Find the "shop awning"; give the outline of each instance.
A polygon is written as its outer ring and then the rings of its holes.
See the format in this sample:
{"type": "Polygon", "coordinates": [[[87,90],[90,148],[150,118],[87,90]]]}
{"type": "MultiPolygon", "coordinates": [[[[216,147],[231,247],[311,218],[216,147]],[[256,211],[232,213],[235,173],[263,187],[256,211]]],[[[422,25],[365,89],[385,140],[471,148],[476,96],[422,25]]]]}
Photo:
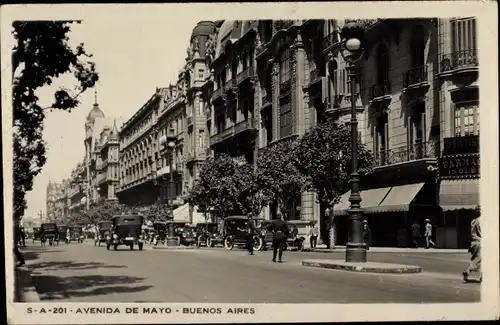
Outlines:
{"type": "Polygon", "coordinates": [[[374,208],[371,212],[385,212],[404,211],[408,211],[410,205],[424,185],[424,183],[418,183],[414,184],[409,184],[397,186],[392,187],[387,195],[384,199],[379,205],[379,206],[374,208]]]}
{"type": "MultiPolygon", "coordinates": [[[[384,188],[380,188],[361,191],[361,196],[362,200],[361,202],[361,206],[366,212],[370,212],[374,209],[378,207],[379,205],[384,199],[392,187],[386,187],[384,188]]],[[[349,197],[351,192],[349,191],[341,196],[339,203],[334,206],[334,215],[347,215],[347,210],[350,206],[349,197]]]]}
{"type": "Polygon", "coordinates": [[[463,209],[474,209],[479,203],[479,187],[480,179],[461,179],[457,180],[443,180],[440,185],[439,192],[439,204],[443,211],[447,211],[463,209]]]}

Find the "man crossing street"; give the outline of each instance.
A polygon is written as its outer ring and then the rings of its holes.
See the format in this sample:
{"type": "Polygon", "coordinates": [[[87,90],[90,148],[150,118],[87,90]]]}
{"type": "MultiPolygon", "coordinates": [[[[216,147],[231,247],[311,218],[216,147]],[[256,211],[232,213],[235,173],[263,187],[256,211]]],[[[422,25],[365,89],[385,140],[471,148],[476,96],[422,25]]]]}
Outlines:
{"type": "Polygon", "coordinates": [[[247,238],[246,243],[247,249],[250,255],[254,255],[253,249],[254,247],[254,238],[253,240],[255,229],[255,223],[254,221],[251,213],[248,214],[247,230],[248,234],[247,233],[247,238]]]}
{"type": "Polygon", "coordinates": [[[288,235],[289,231],[288,226],[286,222],[282,220],[281,212],[277,212],[277,217],[271,224],[270,229],[273,233],[273,257],[272,261],[276,263],[276,257],[278,257],[278,262],[281,263],[282,261],[283,249],[286,243],[286,239],[288,235]]]}

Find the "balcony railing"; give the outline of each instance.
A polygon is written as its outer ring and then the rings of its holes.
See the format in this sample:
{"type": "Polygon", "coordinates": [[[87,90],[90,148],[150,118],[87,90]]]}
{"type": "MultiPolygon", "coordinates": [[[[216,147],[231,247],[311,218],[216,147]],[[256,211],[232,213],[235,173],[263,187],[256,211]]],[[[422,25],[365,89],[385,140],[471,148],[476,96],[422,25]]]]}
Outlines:
{"type": "Polygon", "coordinates": [[[381,82],[372,86],[371,88],[370,97],[371,100],[382,97],[390,95],[391,87],[390,81],[386,79],[386,81],[381,82]]]}
{"type": "Polygon", "coordinates": [[[315,69],[311,71],[309,77],[309,83],[311,84],[315,82],[320,80],[321,76],[321,70],[319,69],[315,69]]]}
{"type": "Polygon", "coordinates": [[[232,79],[228,81],[224,84],[224,91],[227,92],[232,91],[235,87],[236,89],[236,79],[232,78],[234,79],[232,79]]]}
{"type": "Polygon", "coordinates": [[[429,158],[437,158],[439,153],[439,142],[435,141],[430,141],[426,142],[418,142],[409,146],[403,146],[392,149],[380,151],[377,156],[375,160],[375,166],[383,166],[390,165],[403,162],[407,162],[417,160],[429,158]]]}
{"type": "Polygon", "coordinates": [[[234,126],[234,133],[235,135],[247,130],[254,129],[254,122],[253,118],[248,118],[238,123],[234,126]]]}
{"type": "Polygon", "coordinates": [[[220,96],[221,98],[224,92],[224,87],[219,86],[219,88],[214,91],[212,95],[212,100],[216,100],[220,98],[220,96]]]}
{"type": "Polygon", "coordinates": [[[329,48],[335,44],[338,43],[339,39],[339,34],[336,30],[328,35],[323,39],[322,46],[323,50],[325,50],[329,48]]]}
{"type": "Polygon", "coordinates": [[[403,74],[403,88],[407,88],[411,86],[428,82],[428,67],[425,65],[419,67],[411,69],[403,74]]]}
{"type": "Polygon", "coordinates": [[[290,91],[291,87],[291,79],[279,84],[280,95],[282,95],[290,91]]]}
{"type": "Polygon", "coordinates": [[[254,67],[248,67],[248,68],[239,73],[236,78],[236,82],[238,85],[250,78],[254,77],[255,75],[255,71],[254,67]]]}
{"type": "Polygon", "coordinates": [[[440,72],[446,72],[464,68],[471,68],[478,67],[479,63],[478,58],[478,50],[474,49],[470,50],[465,50],[459,51],[449,54],[443,55],[440,66],[440,72]]]}

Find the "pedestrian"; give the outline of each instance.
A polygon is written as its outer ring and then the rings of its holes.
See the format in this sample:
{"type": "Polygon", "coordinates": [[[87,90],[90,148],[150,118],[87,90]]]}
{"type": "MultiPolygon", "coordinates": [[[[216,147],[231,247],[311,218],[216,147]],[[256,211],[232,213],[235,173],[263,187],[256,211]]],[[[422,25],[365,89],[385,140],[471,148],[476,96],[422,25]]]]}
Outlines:
{"type": "Polygon", "coordinates": [[[471,226],[471,242],[469,248],[469,252],[471,255],[470,262],[468,268],[462,273],[464,282],[468,282],[468,278],[471,272],[475,271],[480,272],[479,281],[482,282],[481,263],[481,243],[482,235],[481,237],[480,216],[480,206],[477,206],[475,210],[477,214],[477,217],[471,221],[470,228],[471,226]]]}
{"type": "Polygon", "coordinates": [[[275,220],[273,220],[271,224],[270,229],[273,233],[273,257],[272,261],[276,263],[276,257],[278,257],[278,262],[281,263],[282,261],[283,249],[286,243],[286,240],[289,233],[289,229],[287,224],[283,219],[282,221],[282,216],[280,212],[278,212],[275,220]]]}
{"type": "Polygon", "coordinates": [[[20,240],[21,232],[19,225],[16,224],[14,228],[14,245],[13,250],[14,254],[18,261],[17,266],[19,267],[25,265],[25,260],[21,253],[19,249],[20,240]]]}
{"type": "Polygon", "coordinates": [[[330,225],[330,221],[328,220],[326,220],[325,224],[325,228],[324,235],[325,233],[324,240],[323,239],[324,243],[326,240],[326,245],[327,249],[330,249],[331,244],[330,241],[331,232],[330,225]]]}
{"type": "Polygon", "coordinates": [[[421,230],[420,226],[416,220],[414,220],[412,225],[411,228],[412,240],[414,248],[418,248],[419,246],[419,242],[421,234],[421,230]]]}
{"type": "Polygon", "coordinates": [[[427,249],[431,246],[435,248],[435,244],[432,239],[432,233],[433,227],[430,221],[430,219],[425,219],[425,232],[424,234],[426,242],[426,249],[427,249]]]}
{"type": "Polygon", "coordinates": [[[315,226],[315,222],[311,222],[311,227],[309,235],[310,237],[310,245],[312,249],[315,249],[317,244],[317,240],[319,235],[319,230],[317,226],[316,224],[315,226]]]}
{"type": "Polygon", "coordinates": [[[369,250],[370,246],[370,233],[371,231],[369,226],[367,220],[363,220],[363,236],[365,244],[367,250],[369,250]]]}
{"type": "Polygon", "coordinates": [[[251,213],[248,214],[247,231],[247,238],[246,243],[247,249],[250,255],[254,255],[253,249],[254,247],[254,243],[255,223],[254,221],[251,213]]]}
{"type": "Polygon", "coordinates": [[[26,242],[25,244],[26,235],[25,230],[23,226],[20,226],[20,242],[19,244],[24,248],[26,248],[26,242]]]}

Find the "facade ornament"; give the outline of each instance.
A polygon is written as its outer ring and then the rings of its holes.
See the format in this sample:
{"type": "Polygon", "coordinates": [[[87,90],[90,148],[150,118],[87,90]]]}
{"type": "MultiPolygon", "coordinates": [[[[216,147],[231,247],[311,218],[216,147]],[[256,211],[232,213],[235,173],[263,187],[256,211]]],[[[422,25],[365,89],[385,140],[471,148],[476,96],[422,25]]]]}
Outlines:
{"type": "Polygon", "coordinates": [[[205,54],[207,61],[209,67],[215,58],[216,44],[216,34],[211,34],[207,40],[205,44],[205,54]]]}
{"type": "Polygon", "coordinates": [[[188,45],[186,49],[186,52],[187,56],[186,61],[190,61],[193,57],[193,50],[191,46],[192,45],[188,45]]]}

